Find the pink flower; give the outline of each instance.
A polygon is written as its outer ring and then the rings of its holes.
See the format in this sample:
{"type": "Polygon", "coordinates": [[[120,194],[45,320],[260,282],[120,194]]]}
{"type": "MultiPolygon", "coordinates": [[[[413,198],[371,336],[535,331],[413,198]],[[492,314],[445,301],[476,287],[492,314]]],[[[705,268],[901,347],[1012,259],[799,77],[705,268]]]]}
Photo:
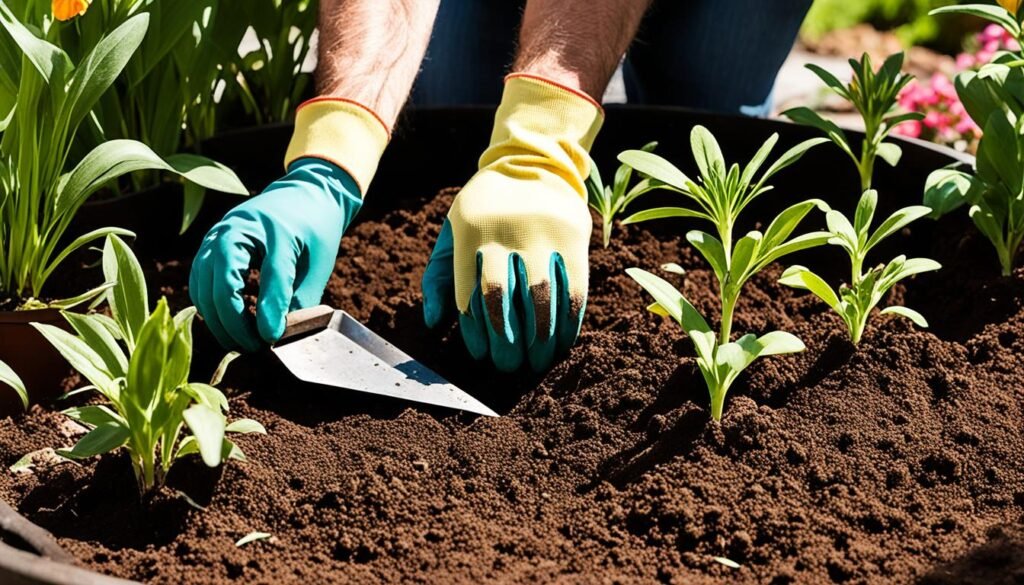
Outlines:
{"type": "Polygon", "coordinates": [[[915,120],[911,120],[896,127],[893,131],[894,133],[905,136],[915,138],[920,138],[922,131],[922,126],[920,121],[915,120]]]}
{"type": "Polygon", "coordinates": [[[976,60],[974,56],[968,53],[962,53],[957,56],[956,61],[956,66],[957,70],[964,70],[972,68],[977,64],[976,60]]]}

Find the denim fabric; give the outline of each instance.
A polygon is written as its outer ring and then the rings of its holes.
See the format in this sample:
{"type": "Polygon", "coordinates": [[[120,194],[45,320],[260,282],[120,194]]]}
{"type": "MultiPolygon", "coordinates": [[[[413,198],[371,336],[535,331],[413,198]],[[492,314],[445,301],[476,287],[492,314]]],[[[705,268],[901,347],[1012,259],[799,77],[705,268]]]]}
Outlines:
{"type": "MultiPolygon", "coordinates": [[[[629,104],[676,105],[720,112],[765,115],[771,111],[771,90],[776,76],[789,51],[812,0],[655,0],[626,56],[623,71],[629,104]]],[[[413,103],[424,105],[496,104],[501,96],[502,80],[513,60],[523,0],[442,0],[426,59],[413,92],[413,103]]]]}

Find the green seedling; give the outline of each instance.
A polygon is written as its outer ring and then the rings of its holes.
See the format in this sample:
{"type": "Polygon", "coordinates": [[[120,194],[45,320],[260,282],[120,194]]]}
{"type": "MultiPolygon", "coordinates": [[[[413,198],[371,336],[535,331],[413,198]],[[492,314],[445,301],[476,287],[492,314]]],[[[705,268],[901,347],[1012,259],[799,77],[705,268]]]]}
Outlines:
{"type": "MultiPolygon", "coordinates": [[[[839,211],[831,210],[826,213],[827,225],[832,236],[828,243],[842,248],[850,257],[852,269],[850,284],[839,287],[838,293],[819,276],[803,266],[795,265],[784,271],[779,283],[795,288],[808,290],[832,308],[845,322],[854,345],[860,342],[871,312],[890,289],[900,281],[913,275],[940,269],[942,265],[929,259],[898,256],[885,265],[869,269],[865,272],[863,268],[868,252],[882,241],[914,221],[930,213],[930,208],[922,206],[911,206],[895,212],[872,233],[870,229],[877,203],[877,192],[870,190],[863,194],[858,204],[853,224],[839,211]]],[[[881,314],[892,314],[908,318],[920,327],[928,327],[928,323],[920,313],[904,306],[891,306],[881,310],[881,314]]]]}
{"type": "MultiPolygon", "coordinates": [[[[64,50],[36,35],[41,31],[29,28],[17,19],[4,1],[0,0],[0,185],[0,296],[41,298],[44,285],[61,263],[77,250],[109,234],[132,235],[126,230],[106,227],[69,239],[65,235],[78,209],[95,192],[128,173],[150,168],[173,172],[204,187],[233,192],[246,192],[233,173],[190,154],[161,158],[147,146],[133,140],[113,140],[102,142],[83,156],[68,172],[69,161],[76,160],[74,144],[80,128],[95,124],[94,107],[123,70],[142,43],[150,24],[148,14],[134,15],[97,42],[76,65],[64,50]]],[[[102,294],[103,288],[91,291],[92,299],[102,294]]]]}
{"type": "Polygon", "coordinates": [[[892,166],[897,166],[903,151],[897,144],[884,141],[896,126],[909,121],[923,119],[923,113],[894,113],[900,91],[912,80],[913,76],[901,72],[904,57],[902,52],[890,56],[877,72],[873,70],[870,57],[865,52],[860,61],[849,59],[854,74],[850,83],[844,84],[831,73],[813,63],[805,66],[815,73],[833,91],[853,104],[863,119],[865,134],[858,156],[845,133],[838,125],[806,107],[798,107],[786,111],[782,114],[797,123],[813,127],[823,132],[845,153],[852,159],[857,168],[861,184],[861,193],[871,188],[876,159],[880,157],[892,166]]]}
{"type": "Polygon", "coordinates": [[[249,418],[227,422],[228,401],[222,392],[212,385],[188,382],[192,355],[192,322],[197,310],[191,306],[172,317],[164,298],[150,314],[146,286],[140,266],[128,246],[116,236],[107,236],[103,253],[103,270],[108,280],[117,284],[105,292],[112,316],[63,312],[64,317],[76,335],[53,325],[32,324],[91,385],[73,392],[95,391],[107,402],[70,408],[63,413],[91,429],[70,450],[57,450],[61,456],[80,460],[124,447],[129,454],[141,494],[145,495],[160,487],[175,461],[198,452],[205,464],[213,468],[226,459],[245,460],[243,452],[224,435],[228,433],[266,433],[261,424],[249,418]]]}
{"type": "MultiPolygon", "coordinates": [[[[638,197],[658,187],[657,182],[647,178],[642,178],[630,190],[629,186],[633,175],[633,169],[624,163],[617,169],[612,185],[604,186],[597,164],[591,161],[591,172],[587,184],[589,205],[598,212],[602,219],[602,234],[603,244],[606,249],[609,245],[615,218],[625,211],[626,207],[638,197]]],[[[658,142],[651,142],[641,147],[642,151],[650,153],[656,148],[658,142]]]]}
{"type": "Polygon", "coordinates": [[[649,309],[655,313],[671,317],[682,326],[693,342],[697,355],[697,363],[710,393],[712,418],[720,421],[727,392],[738,376],[758,357],[804,351],[804,343],[788,332],[776,331],[759,336],[748,334],[731,341],[734,311],[744,284],[769,264],[791,253],[825,244],[832,236],[827,232],[816,232],[790,237],[805,217],[814,207],[826,211],[828,206],[820,200],[808,200],[789,207],[777,216],[764,232],[752,231],[735,241],[733,231],[743,209],[759,196],[772,189],[765,182],[781,170],[795,163],[811,148],[828,140],[823,138],[804,141],[786,152],[754,180],[779,139],[773,134],[743,169],[737,164],[727,166],[717,141],[706,128],[696,125],[691,134],[691,148],[700,173],[700,182],[692,181],[671,163],[652,153],[637,150],[622,152],[618,160],[660,183],[658,187],[682,194],[691,206],[655,208],[636,213],[622,222],[629,224],[661,218],[692,218],[710,222],[714,227],[716,236],[700,230],[688,231],[686,238],[708,262],[719,284],[722,317],[717,337],[705,319],[677,289],[661,278],[638,268],[626,270],[656,301],[649,309]]]}
{"type": "MultiPolygon", "coordinates": [[[[979,145],[974,172],[970,173],[951,168],[937,170],[927,179],[923,203],[932,209],[932,216],[937,218],[967,204],[969,215],[979,230],[995,247],[1003,275],[1010,275],[1017,264],[1018,252],[1024,237],[1024,51],[1000,53],[978,71],[964,71],[956,76],[955,85],[957,93],[972,119],[984,128],[979,145]]],[[[981,17],[999,24],[1024,45],[1021,23],[1024,11],[1015,14],[999,6],[981,5],[948,6],[935,10],[933,14],[960,13],[981,17]]]]}

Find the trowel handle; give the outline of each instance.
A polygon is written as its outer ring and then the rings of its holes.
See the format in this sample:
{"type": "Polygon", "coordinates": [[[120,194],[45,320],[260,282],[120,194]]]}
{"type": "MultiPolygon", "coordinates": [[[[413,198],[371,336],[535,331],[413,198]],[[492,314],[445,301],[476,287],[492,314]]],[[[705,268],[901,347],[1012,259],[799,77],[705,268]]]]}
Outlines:
{"type": "Polygon", "coordinates": [[[286,328],[279,342],[283,342],[290,338],[326,328],[329,324],[335,313],[334,309],[325,305],[318,306],[302,309],[288,313],[286,317],[286,328]]]}

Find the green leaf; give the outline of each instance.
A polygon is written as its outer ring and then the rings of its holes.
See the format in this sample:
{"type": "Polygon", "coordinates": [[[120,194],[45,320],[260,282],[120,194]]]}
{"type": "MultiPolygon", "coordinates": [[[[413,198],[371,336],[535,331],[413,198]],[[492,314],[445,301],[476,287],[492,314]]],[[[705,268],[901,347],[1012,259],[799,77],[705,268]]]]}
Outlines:
{"type": "Polygon", "coordinates": [[[762,239],[760,232],[752,231],[737,241],[731,259],[728,283],[732,286],[741,286],[748,276],[748,272],[757,259],[760,246],[762,239]]]}
{"type": "Polygon", "coordinates": [[[94,107],[96,103],[118,77],[141,43],[149,26],[149,16],[144,13],[129,18],[109,34],[100,40],[74,71],[68,84],[67,94],[63,106],[58,114],[58,123],[64,123],[66,128],[75,129],[94,107]]]}
{"type": "Polygon", "coordinates": [[[857,236],[858,243],[862,237],[866,243],[868,229],[873,219],[877,204],[877,191],[873,190],[867,190],[862,195],[856,208],[853,228],[857,236]]]}
{"type": "Polygon", "coordinates": [[[701,212],[679,207],[659,207],[637,212],[622,220],[623,225],[633,224],[656,219],[673,218],[695,218],[709,220],[710,222],[710,217],[701,212]]]}
{"type": "Polygon", "coordinates": [[[832,89],[838,94],[848,100],[852,99],[847,89],[846,85],[830,72],[819,66],[809,62],[805,67],[816,74],[828,87],[832,89]]]}
{"type": "Polygon", "coordinates": [[[818,145],[828,142],[828,139],[822,138],[810,139],[800,143],[787,151],[771,165],[761,178],[758,184],[758,188],[769,178],[785,168],[795,163],[806,154],[807,151],[818,145]]]}
{"type": "Polygon", "coordinates": [[[932,210],[931,217],[938,218],[958,208],[969,201],[968,194],[972,189],[980,189],[976,179],[972,176],[961,171],[950,169],[940,169],[931,173],[928,177],[926,183],[923,203],[932,210]]]}
{"type": "Polygon", "coordinates": [[[683,275],[687,272],[683,268],[676,263],[666,263],[661,265],[661,269],[667,272],[679,275],[683,275]]]}
{"type": "Polygon", "coordinates": [[[212,409],[219,409],[222,411],[227,411],[229,406],[227,399],[220,390],[210,385],[197,383],[189,383],[183,389],[199,403],[212,409]]]}
{"type": "Polygon", "coordinates": [[[802,266],[798,265],[794,265],[786,269],[783,273],[779,281],[783,285],[799,289],[808,290],[823,301],[831,308],[835,310],[839,308],[840,300],[838,296],[830,286],[819,276],[802,266]]]}
{"type": "Polygon", "coordinates": [[[269,533],[263,532],[252,532],[239,539],[235,544],[236,547],[241,547],[247,544],[260,540],[271,538],[273,536],[269,533]]]}
{"type": "Polygon", "coordinates": [[[710,176],[724,176],[726,172],[726,164],[720,147],[716,139],[705,127],[698,125],[691,130],[691,148],[701,176],[707,181],[710,176]]]}
{"type": "Polygon", "coordinates": [[[626,271],[628,275],[641,285],[683,328],[688,334],[692,331],[703,332],[711,332],[710,327],[701,315],[685,297],[672,285],[660,277],[638,268],[631,268],[626,271]]]}
{"type": "MultiPolygon", "coordinates": [[[[43,276],[44,280],[48,279],[64,260],[77,250],[89,244],[98,239],[113,235],[129,237],[136,237],[133,232],[119,228],[108,227],[93,230],[76,238],[61,251],[50,263],[44,271],[43,276]]],[[[71,308],[65,302],[62,308],[71,308]]]]}
{"type": "Polygon", "coordinates": [[[627,150],[618,155],[618,160],[622,163],[628,165],[638,172],[682,191],[687,191],[687,185],[690,181],[681,171],[662,157],[658,155],[640,150],[627,150]]]}
{"type": "Polygon", "coordinates": [[[858,235],[853,226],[843,214],[835,210],[830,210],[826,215],[826,221],[829,231],[836,236],[847,240],[856,248],[858,244],[858,235]]]}
{"type": "Polygon", "coordinates": [[[744,169],[740,181],[742,186],[748,186],[752,182],[754,177],[774,148],[779,138],[777,133],[773,133],[763,144],[744,169]]]}
{"type": "Polygon", "coordinates": [[[884,221],[869,239],[865,247],[865,252],[871,249],[876,245],[883,240],[912,222],[931,213],[931,208],[924,206],[910,206],[897,211],[884,221]]]}
{"type": "Polygon", "coordinates": [[[928,322],[921,314],[914,310],[903,306],[891,306],[881,310],[881,314],[892,314],[904,317],[910,320],[920,327],[924,328],[928,328],[928,322]]]}
{"type": "Polygon", "coordinates": [[[111,423],[126,427],[127,425],[123,418],[104,405],[86,405],[88,406],[72,407],[61,412],[75,421],[81,422],[96,427],[111,423]]]}
{"type": "Polygon", "coordinates": [[[51,302],[48,306],[51,308],[66,310],[73,308],[84,303],[88,303],[98,299],[102,302],[101,298],[105,292],[112,288],[116,284],[112,282],[108,282],[76,296],[51,302]]]}
{"type": "Polygon", "coordinates": [[[220,411],[201,404],[195,404],[184,411],[183,417],[198,445],[200,454],[205,464],[209,467],[217,467],[221,462],[226,422],[224,416],[220,411]]]}
{"type": "Polygon", "coordinates": [[[34,328],[41,333],[54,348],[69,362],[71,366],[91,383],[101,389],[108,389],[112,384],[114,375],[108,368],[103,358],[80,338],[54,326],[40,323],[30,323],[34,328]]]}
{"type": "Polygon", "coordinates": [[[965,14],[975,16],[998,24],[1008,31],[1013,36],[1018,38],[1021,34],[1021,28],[1014,16],[1004,8],[997,6],[982,4],[969,4],[956,6],[958,5],[940,7],[932,10],[929,15],[933,16],[945,14],[965,14]]]}
{"type": "Polygon", "coordinates": [[[898,165],[902,155],[902,149],[896,144],[890,142],[886,142],[878,145],[876,150],[876,154],[890,165],[894,167],[898,165]]]}
{"type": "Polygon", "coordinates": [[[55,70],[61,74],[71,68],[70,58],[61,49],[38,37],[30,31],[17,19],[4,2],[0,2],[0,24],[8,33],[31,64],[48,84],[52,82],[55,70]]]}
{"type": "Polygon", "coordinates": [[[87,345],[102,359],[106,370],[112,378],[127,376],[128,361],[116,340],[109,331],[95,315],[83,315],[72,312],[63,312],[63,316],[83,341],[87,345]]]}
{"type": "Polygon", "coordinates": [[[236,420],[226,426],[225,431],[231,433],[237,433],[246,434],[250,433],[267,434],[267,432],[263,425],[257,421],[252,419],[245,418],[236,420]]]}
{"type": "Polygon", "coordinates": [[[202,156],[191,154],[180,153],[168,156],[165,161],[170,168],[166,169],[179,175],[188,181],[200,186],[225,193],[247,196],[249,191],[233,171],[229,168],[222,164],[202,156]]]}
{"type": "Polygon", "coordinates": [[[233,351],[226,354],[222,359],[215,370],[211,378],[209,386],[218,386],[222,381],[230,364],[242,354],[233,351]]]}
{"type": "Polygon", "coordinates": [[[818,199],[811,199],[791,206],[781,212],[771,223],[764,234],[762,250],[769,250],[783,243],[812,209],[816,208],[827,213],[830,207],[823,201],[818,199]]]}
{"type": "Polygon", "coordinates": [[[806,349],[804,343],[797,337],[787,332],[779,331],[774,331],[761,336],[757,341],[761,348],[758,356],[763,356],[778,355],[802,352],[806,349]]]}
{"type": "Polygon", "coordinates": [[[823,245],[829,242],[832,236],[829,232],[810,232],[793,238],[783,244],[774,247],[763,254],[757,265],[757,271],[774,261],[791,253],[823,245]]]}
{"type": "Polygon", "coordinates": [[[701,253],[711,266],[720,282],[724,282],[726,276],[729,272],[725,251],[722,242],[712,235],[699,230],[692,230],[686,234],[686,239],[701,253]]]}
{"type": "Polygon", "coordinates": [[[113,451],[126,443],[129,436],[128,428],[116,422],[107,422],[97,426],[83,437],[69,450],[60,449],[56,450],[58,455],[74,459],[83,459],[113,451]]]}
{"type": "Polygon", "coordinates": [[[205,200],[206,190],[205,188],[194,183],[188,182],[184,185],[184,196],[182,222],[178,235],[184,234],[195,220],[199,213],[205,200]]]}
{"type": "Polygon", "coordinates": [[[20,377],[4,362],[0,361],[0,383],[5,384],[17,393],[23,404],[23,407],[27,409],[29,405],[28,393],[24,384],[20,377]]]}
{"type": "Polygon", "coordinates": [[[799,124],[813,127],[826,134],[830,140],[840,147],[843,151],[852,156],[852,151],[844,131],[832,121],[825,118],[816,112],[806,107],[797,107],[782,112],[782,115],[799,124]]]}
{"type": "Polygon", "coordinates": [[[104,247],[102,263],[105,280],[118,283],[108,293],[108,301],[114,320],[118,323],[131,353],[149,314],[146,282],[141,266],[131,249],[117,236],[112,235],[107,237],[104,247]]]}

